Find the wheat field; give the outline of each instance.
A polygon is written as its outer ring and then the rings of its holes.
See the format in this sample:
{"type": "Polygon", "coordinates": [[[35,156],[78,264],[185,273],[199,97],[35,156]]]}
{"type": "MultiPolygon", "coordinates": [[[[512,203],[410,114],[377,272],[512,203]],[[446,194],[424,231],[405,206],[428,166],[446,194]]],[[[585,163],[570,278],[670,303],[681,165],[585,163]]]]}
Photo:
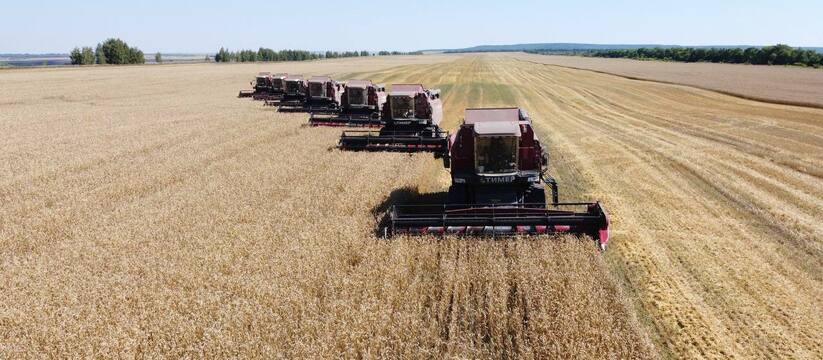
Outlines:
{"type": "Polygon", "coordinates": [[[524,61],[514,54],[374,58],[275,64],[190,65],[3,70],[0,76],[0,357],[390,357],[656,358],[660,357],[821,358],[821,269],[823,121],[822,110],[760,103],[682,86],[651,83],[524,61]],[[602,255],[591,242],[570,238],[541,237],[512,239],[409,238],[379,239],[374,231],[391,203],[434,199],[449,186],[448,172],[428,154],[347,153],[333,149],[340,129],[303,127],[305,114],[282,114],[236,95],[259,70],[333,75],[341,79],[366,77],[381,83],[420,82],[443,90],[446,127],[455,127],[464,107],[518,105],[528,109],[550,153],[551,172],[560,182],[562,200],[602,200],[614,219],[611,249],[602,255]]]}

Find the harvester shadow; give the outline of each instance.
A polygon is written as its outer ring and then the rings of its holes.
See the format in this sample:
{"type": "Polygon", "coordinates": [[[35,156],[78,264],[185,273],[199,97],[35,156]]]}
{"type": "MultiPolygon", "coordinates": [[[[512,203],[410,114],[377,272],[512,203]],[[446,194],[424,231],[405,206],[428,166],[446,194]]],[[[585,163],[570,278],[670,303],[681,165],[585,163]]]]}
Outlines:
{"type": "Polygon", "coordinates": [[[379,204],[371,209],[371,213],[375,218],[377,225],[374,231],[375,237],[382,237],[384,234],[383,229],[391,225],[390,211],[393,205],[421,205],[444,204],[448,198],[448,192],[420,193],[416,187],[411,187],[407,186],[394,190],[379,204]]]}

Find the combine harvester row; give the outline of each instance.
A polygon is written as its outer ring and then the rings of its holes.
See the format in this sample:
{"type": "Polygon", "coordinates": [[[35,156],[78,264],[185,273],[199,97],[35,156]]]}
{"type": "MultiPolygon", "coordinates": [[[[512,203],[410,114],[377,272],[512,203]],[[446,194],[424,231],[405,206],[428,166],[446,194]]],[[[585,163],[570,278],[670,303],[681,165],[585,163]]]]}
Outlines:
{"type": "Polygon", "coordinates": [[[387,237],[399,234],[410,235],[451,234],[465,236],[561,234],[585,235],[594,239],[600,249],[605,250],[609,237],[609,218],[599,202],[560,202],[557,182],[547,174],[548,156],[536,135],[527,112],[519,108],[490,108],[466,109],[463,122],[453,135],[440,128],[443,113],[439,90],[425,88],[419,84],[394,84],[389,92],[368,80],[351,80],[341,85],[327,76],[313,77],[306,82],[302,76],[286,75],[283,79],[284,92],[279,94],[273,86],[262,91],[279,99],[266,99],[266,104],[280,106],[279,111],[310,113],[308,126],[372,127],[380,130],[342,131],[337,148],[348,151],[430,152],[443,161],[444,167],[450,169],[452,181],[446,202],[437,204],[393,205],[389,213],[389,224],[380,230],[387,237]],[[546,192],[551,192],[551,202],[547,204],[546,192]]]}
{"type": "Polygon", "coordinates": [[[309,125],[316,126],[383,127],[383,122],[380,116],[381,108],[386,101],[385,88],[375,84],[368,80],[351,80],[341,84],[327,76],[315,76],[305,80],[303,75],[299,75],[260,73],[252,84],[255,90],[241,90],[238,97],[251,97],[256,100],[264,100],[264,105],[278,107],[278,111],[285,112],[305,112],[310,113],[309,125]]]}
{"type": "MultiPolygon", "coordinates": [[[[439,127],[442,117],[442,104],[439,90],[425,89],[421,84],[395,84],[387,95],[384,87],[367,80],[351,80],[342,84],[327,76],[314,76],[307,80],[301,75],[280,74],[273,76],[267,73],[260,73],[255,82],[255,99],[265,99],[266,106],[277,106],[279,112],[306,112],[310,114],[308,126],[334,126],[380,128],[376,131],[344,131],[340,138],[339,148],[349,150],[416,152],[425,151],[442,154],[447,151],[446,132],[439,127]]],[[[242,91],[241,96],[250,92],[242,91]]]]}
{"type": "Polygon", "coordinates": [[[338,146],[346,150],[417,152],[426,151],[441,155],[447,151],[447,133],[439,127],[443,114],[439,90],[428,90],[418,84],[394,84],[382,105],[379,119],[380,131],[364,130],[344,131],[341,135],[338,146]]]}
{"type": "Polygon", "coordinates": [[[268,72],[260,72],[257,76],[251,83],[253,90],[240,90],[238,97],[250,97],[256,100],[262,100],[267,101],[280,100],[285,92],[285,81],[288,74],[272,74],[268,72]]]}
{"type": "Polygon", "coordinates": [[[386,100],[385,89],[383,86],[377,85],[368,80],[349,80],[343,86],[343,91],[340,98],[339,112],[333,113],[319,114],[315,112],[310,112],[309,125],[314,126],[371,127],[383,127],[383,122],[381,119],[381,108],[386,100]]]}

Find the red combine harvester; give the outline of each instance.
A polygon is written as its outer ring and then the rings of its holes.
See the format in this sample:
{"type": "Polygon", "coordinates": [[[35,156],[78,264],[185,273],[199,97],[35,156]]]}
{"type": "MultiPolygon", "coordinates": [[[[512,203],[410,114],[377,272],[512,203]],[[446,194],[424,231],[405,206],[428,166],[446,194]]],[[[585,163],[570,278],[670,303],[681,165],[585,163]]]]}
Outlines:
{"type": "Polygon", "coordinates": [[[417,152],[426,151],[438,153],[446,153],[448,144],[447,133],[442,131],[439,126],[442,119],[442,104],[440,98],[439,90],[427,90],[418,84],[394,84],[382,108],[381,119],[384,126],[378,131],[344,131],[339,141],[338,148],[347,150],[417,152]]]}
{"type": "Polygon", "coordinates": [[[252,97],[257,101],[257,96],[264,95],[268,94],[271,89],[271,74],[268,72],[260,72],[255,79],[255,80],[250,83],[253,87],[253,90],[241,90],[238,97],[252,97]]]}
{"type": "Polygon", "coordinates": [[[264,104],[267,106],[298,106],[305,102],[307,90],[307,82],[302,75],[296,74],[298,75],[288,75],[283,79],[281,80],[284,88],[283,94],[277,99],[266,100],[264,104]]]}
{"type": "Polygon", "coordinates": [[[278,111],[285,112],[306,112],[328,114],[336,114],[340,108],[340,94],[341,86],[335,81],[327,76],[314,76],[308,80],[308,93],[303,103],[299,104],[289,104],[281,105],[278,111]]]}
{"type": "Polygon", "coordinates": [[[266,92],[253,95],[253,100],[263,100],[268,101],[281,100],[285,92],[284,88],[285,84],[284,80],[288,75],[283,73],[279,73],[268,76],[269,86],[266,92]]]}
{"type": "Polygon", "coordinates": [[[386,99],[384,87],[373,84],[370,80],[350,80],[345,83],[343,92],[341,98],[341,106],[338,114],[317,114],[312,111],[309,121],[309,125],[314,126],[338,126],[361,127],[382,127],[383,123],[380,117],[380,110],[386,99]]]}
{"type": "Polygon", "coordinates": [[[382,229],[387,236],[396,234],[513,235],[566,233],[591,236],[604,251],[609,235],[609,220],[600,203],[559,203],[557,185],[553,178],[543,176],[548,159],[525,112],[517,108],[496,108],[491,109],[467,109],[463,123],[457,132],[449,138],[448,154],[444,156],[444,165],[451,168],[452,183],[446,204],[393,206],[390,213],[390,226],[382,229]],[[546,206],[545,185],[551,185],[552,203],[546,206]]]}

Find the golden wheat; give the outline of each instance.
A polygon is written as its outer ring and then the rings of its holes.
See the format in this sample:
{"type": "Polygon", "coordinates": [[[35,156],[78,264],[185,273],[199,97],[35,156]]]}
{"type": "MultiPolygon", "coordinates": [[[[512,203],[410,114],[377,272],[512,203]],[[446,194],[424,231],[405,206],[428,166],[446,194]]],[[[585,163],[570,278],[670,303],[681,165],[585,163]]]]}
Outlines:
{"type": "MultiPolygon", "coordinates": [[[[3,71],[2,75],[0,128],[4,129],[0,191],[0,357],[47,356],[168,357],[502,357],[654,357],[651,343],[633,317],[627,301],[592,244],[575,240],[525,239],[509,241],[418,238],[378,239],[373,232],[388,206],[389,194],[413,196],[418,188],[442,189],[435,181],[444,173],[430,155],[367,154],[330,151],[340,131],[336,129],[301,128],[305,115],[283,115],[235,95],[263,65],[192,65],[3,71]]],[[[421,76],[455,78],[477,71],[478,62],[443,56],[276,64],[278,71],[356,75],[366,71],[380,81],[432,81],[421,76]]],[[[466,95],[449,95],[451,107],[467,102],[466,95]]]]}

